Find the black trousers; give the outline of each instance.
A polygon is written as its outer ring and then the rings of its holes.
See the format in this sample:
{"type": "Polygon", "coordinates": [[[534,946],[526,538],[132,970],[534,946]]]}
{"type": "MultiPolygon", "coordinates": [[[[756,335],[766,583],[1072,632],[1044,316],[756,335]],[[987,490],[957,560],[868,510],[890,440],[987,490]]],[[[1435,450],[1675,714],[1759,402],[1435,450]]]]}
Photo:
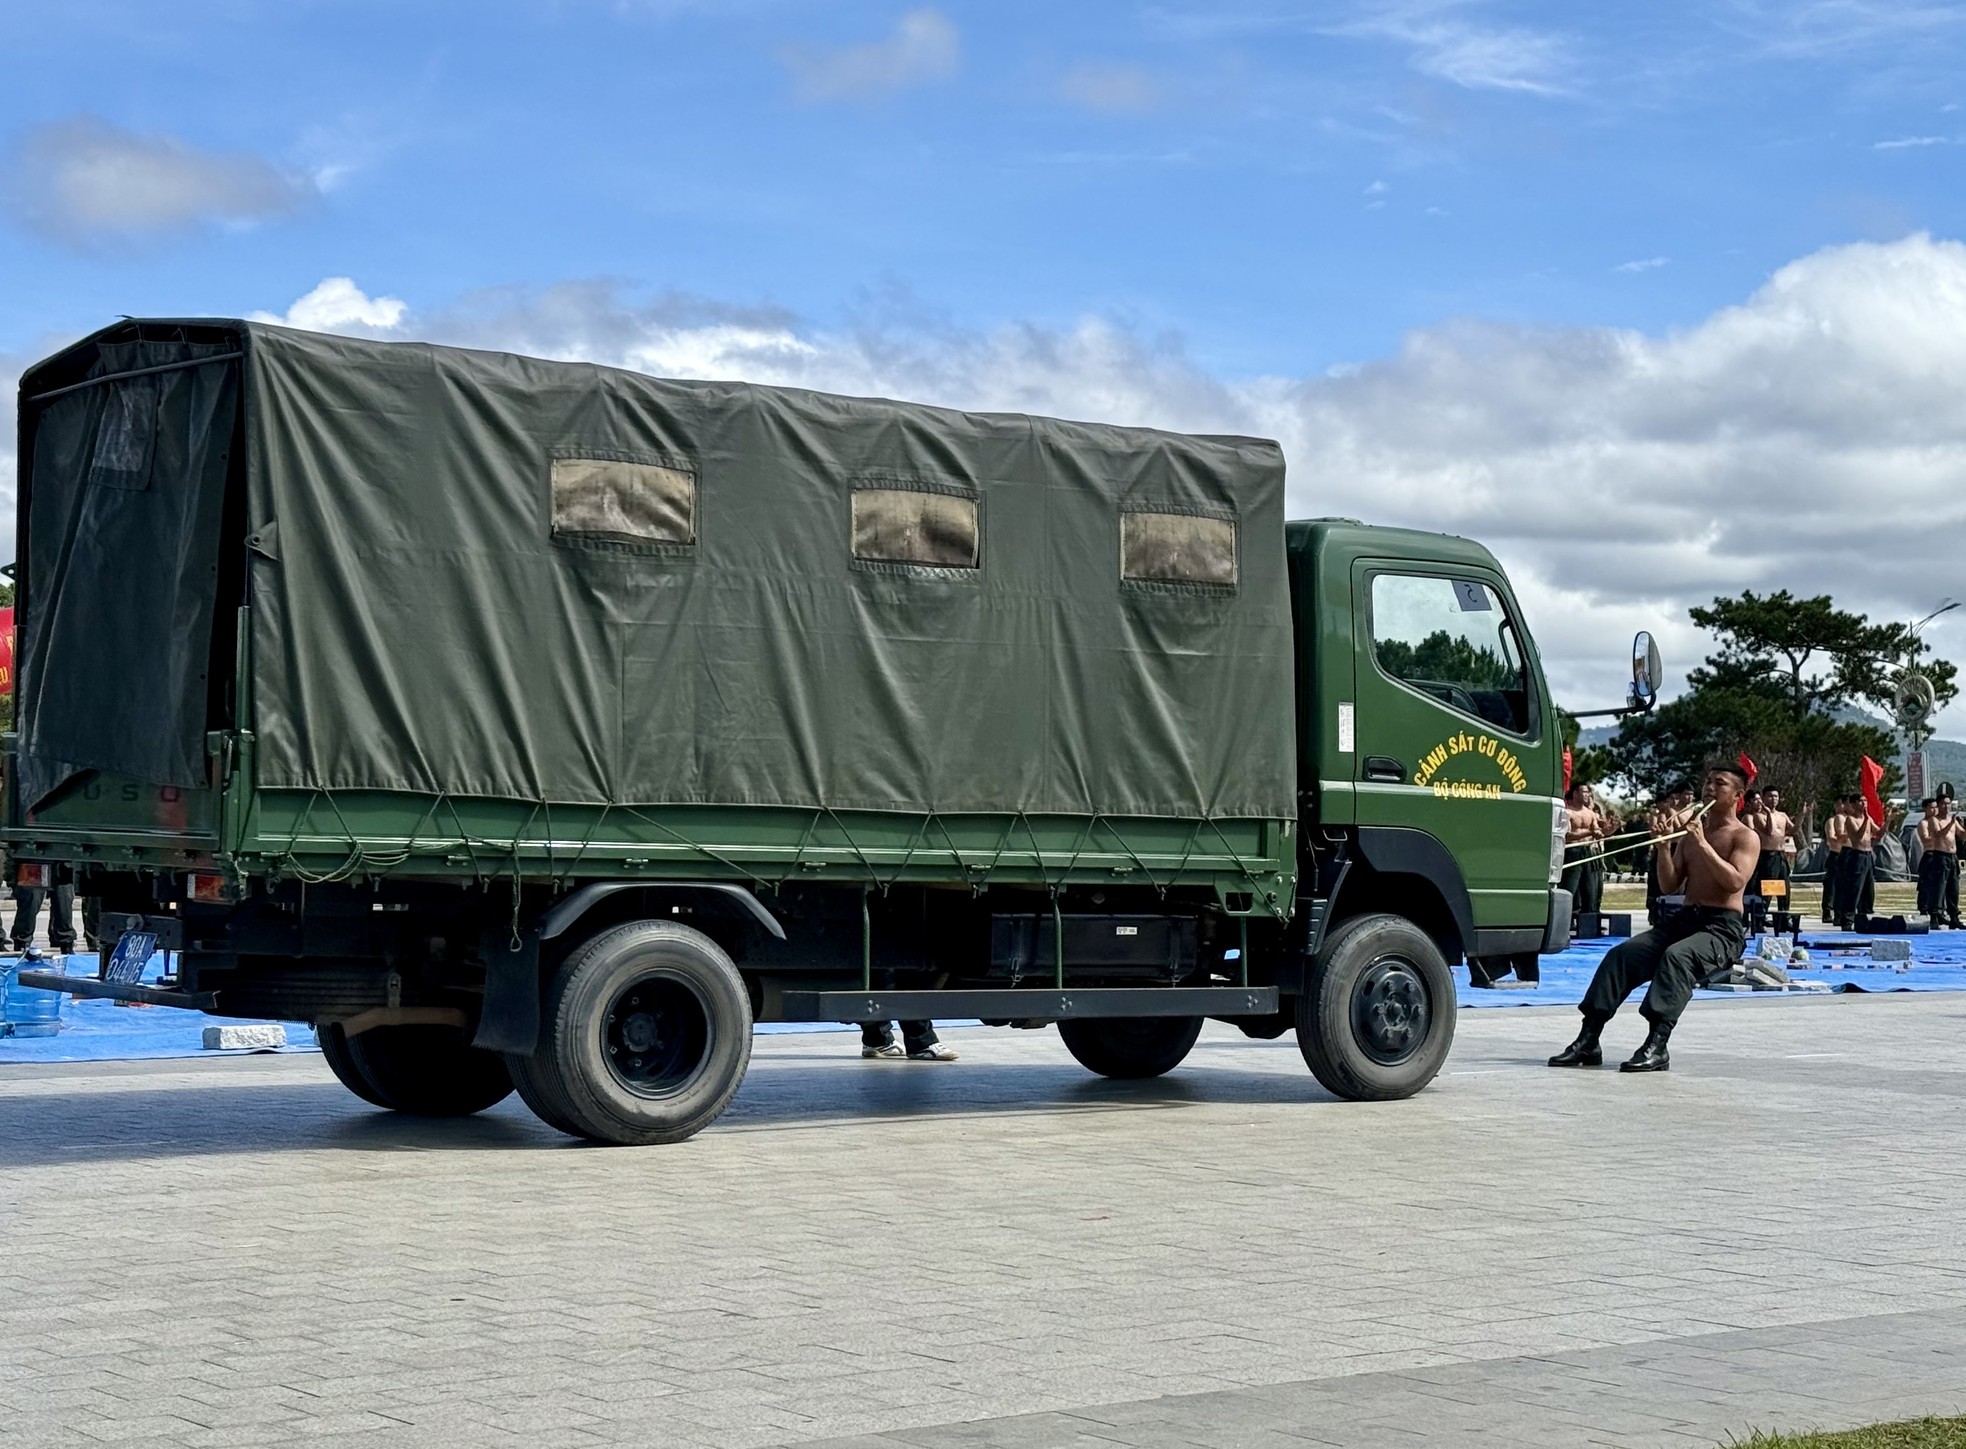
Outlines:
{"type": "Polygon", "coordinates": [[[1829,915],[1837,922],[1844,923],[1873,913],[1875,901],[1874,852],[1845,848],[1831,858],[1829,915]]]}
{"type": "Polygon", "coordinates": [[[1760,894],[1760,890],[1751,888],[1760,882],[1774,880],[1786,881],[1790,878],[1788,862],[1785,852],[1778,851],[1764,851],[1760,854],[1757,866],[1755,882],[1750,883],[1750,894],[1760,894]]]}
{"type": "Polygon", "coordinates": [[[1693,990],[1708,973],[1728,967],[1738,960],[1746,940],[1746,925],[1741,912],[1689,905],[1678,910],[1665,924],[1626,941],[1609,952],[1594,975],[1580,1008],[1585,1016],[1605,1021],[1612,1017],[1632,990],[1641,984],[1651,983],[1638,1010],[1648,1021],[1669,1026],[1676,1022],[1691,998],[1693,990]]]}
{"type": "Polygon", "coordinates": [[[1573,903],[1573,915],[1594,914],[1601,909],[1604,869],[1601,854],[1579,857],[1565,868],[1560,887],[1570,892],[1573,903]]]}
{"type": "MultiPolygon", "coordinates": [[[[900,1025],[905,1050],[914,1053],[935,1046],[939,1040],[931,1021],[901,1021],[900,1025]]],[[[863,1047],[883,1047],[893,1043],[893,1023],[883,1022],[861,1022],[863,1047]]]]}
{"type": "Polygon", "coordinates": [[[1918,882],[1918,911],[1933,921],[1955,921],[1959,919],[1959,859],[1956,853],[1926,850],[1921,858],[1918,882]]]}
{"type": "MultiPolygon", "coordinates": [[[[24,952],[33,939],[44,898],[49,894],[49,889],[15,887],[12,893],[16,908],[11,933],[11,944],[16,953],[24,952]]],[[[76,943],[74,920],[74,888],[72,884],[58,884],[52,887],[53,907],[49,925],[49,939],[53,949],[64,954],[74,951],[76,943]]]]}

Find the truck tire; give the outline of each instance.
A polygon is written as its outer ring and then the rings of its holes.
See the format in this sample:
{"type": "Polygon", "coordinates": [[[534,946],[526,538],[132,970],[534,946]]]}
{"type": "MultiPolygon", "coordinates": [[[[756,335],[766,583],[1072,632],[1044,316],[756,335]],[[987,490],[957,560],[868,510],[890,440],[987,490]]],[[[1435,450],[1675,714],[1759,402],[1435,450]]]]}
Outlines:
{"type": "Polygon", "coordinates": [[[1193,1048],[1204,1022],[1198,1017],[1097,1018],[1068,1018],[1058,1022],[1060,1037],[1074,1058],[1093,1072],[1115,1079],[1144,1079],[1160,1076],[1178,1066],[1193,1048]]]}
{"type": "Polygon", "coordinates": [[[671,921],[641,921],[607,929],[569,954],[548,989],[540,1048],[531,1061],[545,1104],[580,1136],[615,1145],[650,1145],[682,1141],[705,1127],[723,1111],[743,1080],[751,1051],[752,1015],[745,983],[728,956],[713,940],[692,928],[671,921]]]}
{"type": "Polygon", "coordinates": [[[372,1105],[388,1110],[391,1105],[368,1079],[357,1064],[350,1049],[350,1043],[339,1021],[322,1023],[316,1027],[316,1038],[325,1060],[341,1084],[358,1097],[372,1105]]]}
{"type": "Polygon", "coordinates": [[[411,1115],[447,1117],[471,1115],[496,1104],[512,1092],[514,1086],[502,1059],[495,1053],[471,1046],[468,1033],[457,1027],[434,1025],[379,1026],[349,1038],[338,1022],[324,1027],[319,1036],[332,1070],[358,1095],[378,1106],[411,1115]]]}
{"type": "Polygon", "coordinates": [[[1372,913],[1345,920],[1328,935],[1313,964],[1296,1007],[1299,1047],[1317,1082],[1346,1100],[1392,1100],[1411,1096],[1432,1081],[1446,1060],[1454,1034],[1457,1007],[1454,981],[1440,949],[1424,931],[1403,917],[1372,913]]]}
{"type": "Polygon", "coordinates": [[[578,1137],[584,1135],[553,1090],[550,1075],[534,1056],[507,1053],[505,1060],[518,1094],[529,1110],[545,1124],[567,1135],[578,1137]]]}

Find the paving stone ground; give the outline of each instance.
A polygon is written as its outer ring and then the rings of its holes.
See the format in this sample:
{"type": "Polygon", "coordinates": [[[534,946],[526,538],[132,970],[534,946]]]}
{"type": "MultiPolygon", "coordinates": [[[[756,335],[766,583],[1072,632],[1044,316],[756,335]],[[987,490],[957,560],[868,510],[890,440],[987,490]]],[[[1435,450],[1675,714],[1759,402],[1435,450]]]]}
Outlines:
{"type": "MultiPolygon", "coordinates": [[[[1711,1445],[1757,1426],[1840,1426],[1966,1406],[1966,995],[1696,1003],[1663,1078],[1549,1071],[1539,1064],[1572,1030],[1572,1011],[1464,1012],[1448,1074],[1412,1102],[1343,1105],[1315,1086],[1290,1039],[1264,1044],[1212,1026],[1186,1066],[1159,1082],[1120,1085],[1085,1075],[1051,1033],[953,1032],[959,1064],[861,1063],[851,1034],[760,1038],[751,1078],[719,1127],[676,1149],[618,1150],[572,1145],[510,1103],[469,1122],[420,1123],[364,1108],[313,1057],[4,1068],[0,1083],[0,1443],[30,1445],[579,1445],[1050,1449],[1340,1445],[1711,1445]]],[[[1633,1015],[1613,1026],[1612,1047],[1629,1050],[1641,1028],[1633,1015]]]]}

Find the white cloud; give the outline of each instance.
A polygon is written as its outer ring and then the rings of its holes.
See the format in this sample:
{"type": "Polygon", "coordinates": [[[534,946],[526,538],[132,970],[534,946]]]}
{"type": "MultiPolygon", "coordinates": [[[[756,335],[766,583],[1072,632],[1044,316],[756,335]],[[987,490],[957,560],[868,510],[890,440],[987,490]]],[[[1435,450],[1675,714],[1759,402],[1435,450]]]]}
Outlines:
{"type": "Polygon", "coordinates": [[[371,297],[362,292],[349,277],[329,277],[292,304],[284,314],[253,312],[252,320],[308,330],[382,335],[399,326],[405,315],[408,305],[400,299],[385,296],[371,297]]]}
{"type": "Polygon", "coordinates": [[[1457,0],[1410,0],[1390,5],[1360,19],[1330,28],[1327,33],[1355,38],[1385,40],[1408,47],[1411,65],[1420,72],[1465,88],[1511,91],[1550,96],[1564,95],[1573,91],[1577,60],[1573,43],[1563,35],[1520,27],[1492,26],[1467,18],[1457,0]]]}
{"type": "Polygon", "coordinates": [[[1670,259],[1662,255],[1648,258],[1633,260],[1616,265],[1613,270],[1620,273],[1637,274],[1668,266],[1670,259]]]}
{"type": "Polygon", "coordinates": [[[169,135],[134,133],[87,115],[34,127],[21,139],[9,168],[13,208],[27,227],[72,245],[132,240],[178,232],[209,224],[238,225],[274,219],[298,211],[319,194],[314,180],[289,174],[253,154],[203,151],[169,135]]]}
{"type": "Polygon", "coordinates": [[[1923,148],[1933,146],[1958,144],[1957,138],[1944,136],[1915,136],[1882,141],[1873,143],[1872,149],[1883,151],[1890,150],[1923,148]]]}
{"type": "Polygon", "coordinates": [[[1109,115],[1144,114],[1157,108],[1164,101],[1164,90],[1159,80],[1147,70],[1136,65],[1087,63],[1071,67],[1060,79],[1059,92],[1065,99],[1088,110],[1109,115]]]}
{"type": "Polygon", "coordinates": [[[955,24],[938,10],[923,8],[903,13],[890,36],[878,41],[833,48],[801,46],[787,47],[782,58],[793,73],[795,97],[808,102],[871,100],[953,75],[960,65],[960,34],[955,24]]]}
{"type": "Polygon", "coordinates": [[[1854,51],[1883,45],[1896,48],[1966,29],[1966,5],[1920,0],[1796,0],[1734,0],[1731,7],[1744,27],[1769,55],[1796,60],[1823,55],[1847,56],[1854,51]]]}

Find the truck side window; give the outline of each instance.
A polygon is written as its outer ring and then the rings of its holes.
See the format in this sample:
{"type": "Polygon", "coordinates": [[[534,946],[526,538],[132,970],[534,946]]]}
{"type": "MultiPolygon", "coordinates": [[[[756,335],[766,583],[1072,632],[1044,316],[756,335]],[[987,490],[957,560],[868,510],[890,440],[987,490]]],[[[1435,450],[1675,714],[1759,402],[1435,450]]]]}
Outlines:
{"type": "Polygon", "coordinates": [[[943,568],[977,569],[981,557],[978,500],[958,494],[899,488],[862,487],[853,489],[851,529],[853,558],[866,562],[907,564],[943,568]]]}
{"type": "Polygon", "coordinates": [[[1128,510],[1121,514],[1121,577],[1132,581],[1194,583],[1233,587],[1237,581],[1237,539],[1234,519],[1192,514],[1128,510]]]}
{"type": "Polygon", "coordinates": [[[694,544],[696,476],[685,468],[599,457],[556,457],[551,462],[552,534],[632,544],[694,544]]]}
{"type": "Polygon", "coordinates": [[[1382,671],[1448,706],[1515,734],[1527,734],[1531,727],[1527,670],[1514,627],[1501,596],[1486,583],[1475,579],[1383,573],[1372,578],[1371,621],[1375,657],[1382,671]]]}

